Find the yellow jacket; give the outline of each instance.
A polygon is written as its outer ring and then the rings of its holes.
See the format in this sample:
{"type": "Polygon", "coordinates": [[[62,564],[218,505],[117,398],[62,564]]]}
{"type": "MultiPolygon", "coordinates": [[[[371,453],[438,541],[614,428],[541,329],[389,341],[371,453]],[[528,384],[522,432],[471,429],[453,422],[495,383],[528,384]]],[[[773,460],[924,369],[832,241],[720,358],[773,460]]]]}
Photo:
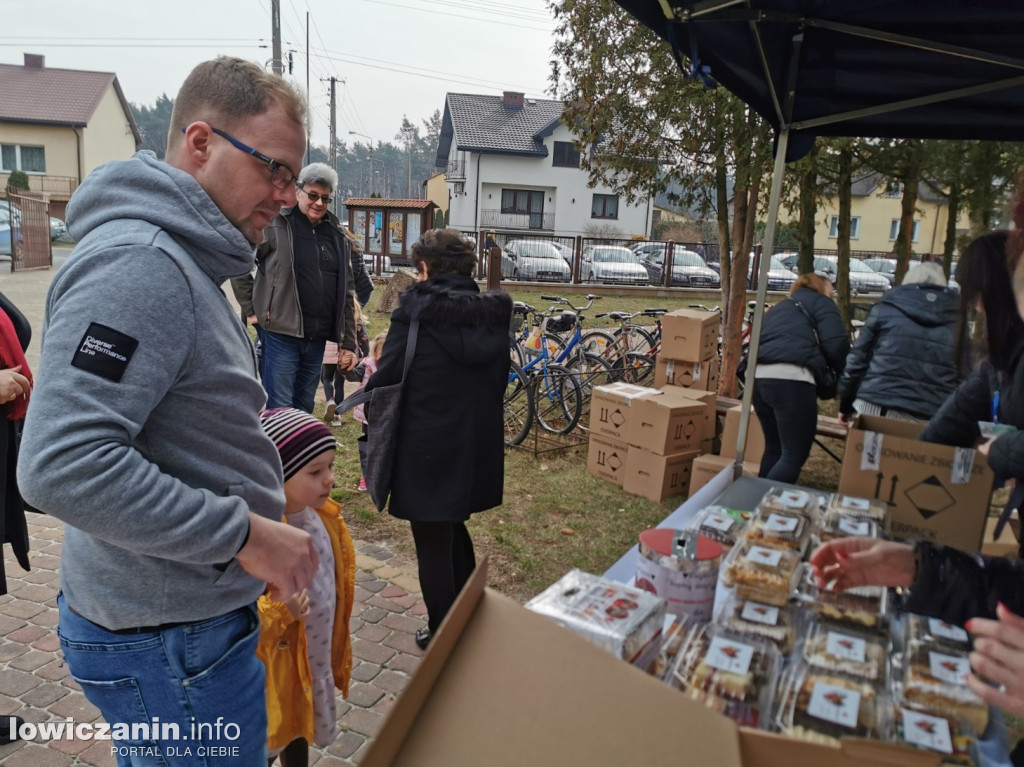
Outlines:
{"type": "MultiPolygon", "coordinates": [[[[299,736],[312,744],[314,723],[311,676],[304,621],[293,619],[285,603],[274,601],[265,593],[258,601],[261,622],[260,639],[257,654],[266,666],[266,696],[268,720],[268,749],[282,748],[299,736]]],[[[352,658],[349,625],[353,605],[355,574],[355,553],[352,538],[341,516],[339,504],[330,499],[317,511],[331,540],[336,569],[336,601],[331,654],[335,686],[347,697],[352,666],[352,658]]]]}

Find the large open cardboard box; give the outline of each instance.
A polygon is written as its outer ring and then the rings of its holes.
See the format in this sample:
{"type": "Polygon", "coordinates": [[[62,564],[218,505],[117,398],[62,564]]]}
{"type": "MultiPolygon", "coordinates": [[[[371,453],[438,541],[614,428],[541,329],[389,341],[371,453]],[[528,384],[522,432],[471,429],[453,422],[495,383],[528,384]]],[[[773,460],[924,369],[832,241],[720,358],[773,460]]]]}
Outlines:
{"type": "Polygon", "coordinates": [[[837,748],[744,729],[577,636],[486,587],[486,558],[448,615],[425,657],[362,761],[363,767],[405,766],[414,767],[566,767],[572,765],[623,767],[793,767],[797,765],[827,765],[831,767],[869,767],[873,766],[928,767],[939,764],[938,755],[875,742],[846,740],[837,748]]]}

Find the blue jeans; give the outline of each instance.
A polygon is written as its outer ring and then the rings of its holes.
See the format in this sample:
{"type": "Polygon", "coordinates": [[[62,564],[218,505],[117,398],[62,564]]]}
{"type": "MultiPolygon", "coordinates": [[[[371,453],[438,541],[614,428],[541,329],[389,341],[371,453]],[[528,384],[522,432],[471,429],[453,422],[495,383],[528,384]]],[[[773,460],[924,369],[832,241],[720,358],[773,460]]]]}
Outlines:
{"type": "Polygon", "coordinates": [[[325,341],[308,341],[304,339],[282,335],[265,330],[262,335],[263,345],[263,385],[267,393],[267,408],[292,407],[312,414],[324,354],[325,341]]]}
{"type": "Polygon", "coordinates": [[[72,678],[81,686],[86,698],[98,708],[111,729],[118,767],[204,767],[266,764],[267,717],[265,699],[265,668],[255,654],[259,636],[259,618],[254,604],[215,618],[157,631],[132,634],[113,633],[70,610],[62,592],[58,596],[60,644],[72,678]],[[130,731],[132,725],[158,723],[158,732],[130,731]],[[118,737],[118,725],[129,728],[128,737],[118,737]]]}

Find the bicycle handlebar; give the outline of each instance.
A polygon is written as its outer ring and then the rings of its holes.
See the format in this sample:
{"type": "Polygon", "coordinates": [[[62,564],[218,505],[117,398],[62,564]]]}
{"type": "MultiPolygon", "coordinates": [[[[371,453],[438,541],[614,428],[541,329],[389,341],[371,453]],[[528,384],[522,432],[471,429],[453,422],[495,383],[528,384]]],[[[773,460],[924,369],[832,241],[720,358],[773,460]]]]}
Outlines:
{"type": "Polygon", "coordinates": [[[589,300],[586,305],[581,307],[576,306],[568,299],[560,296],[546,295],[541,296],[542,300],[549,301],[558,304],[564,304],[576,312],[579,313],[589,310],[595,301],[601,298],[599,295],[589,294],[584,297],[589,300]]]}

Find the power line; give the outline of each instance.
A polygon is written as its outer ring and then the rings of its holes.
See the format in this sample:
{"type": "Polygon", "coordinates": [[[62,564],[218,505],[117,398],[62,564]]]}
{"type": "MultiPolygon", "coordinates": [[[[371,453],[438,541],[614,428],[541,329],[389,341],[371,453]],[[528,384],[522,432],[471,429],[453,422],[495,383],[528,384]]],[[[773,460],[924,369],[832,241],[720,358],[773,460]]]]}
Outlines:
{"type": "MultiPolygon", "coordinates": [[[[434,14],[449,16],[466,20],[478,21],[488,23],[498,24],[505,27],[516,27],[535,31],[550,32],[551,27],[546,28],[513,23],[497,19],[490,19],[464,15],[438,10],[406,5],[390,2],[386,2],[386,0],[371,0],[376,7],[383,5],[401,8],[409,10],[422,11],[434,14]]],[[[363,0],[369,2],[370,0],[363,0]]]]}

